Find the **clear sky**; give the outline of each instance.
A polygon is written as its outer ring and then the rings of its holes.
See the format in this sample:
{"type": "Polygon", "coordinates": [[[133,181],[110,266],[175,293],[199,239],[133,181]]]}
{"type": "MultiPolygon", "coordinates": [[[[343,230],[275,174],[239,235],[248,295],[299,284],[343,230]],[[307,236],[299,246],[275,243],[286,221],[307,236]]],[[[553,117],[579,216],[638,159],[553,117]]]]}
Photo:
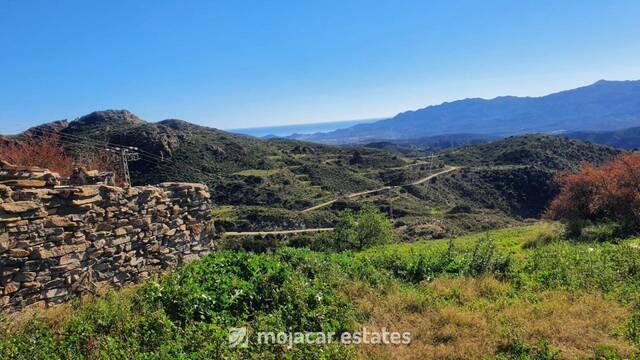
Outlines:
{"type": "Polygon", "coordinates": [[[223,129],[391,116],[402,111],[466,97],[494,97],[500,95],[540,95],[601,80],[640,79],[640,0],[473,1],[348,1],[276,1],[175,1],[0,0],[0,133],[12,133],[46,121],[76,117],[100,109],[127,109],[152,122],[172,117],[223,129]]]}

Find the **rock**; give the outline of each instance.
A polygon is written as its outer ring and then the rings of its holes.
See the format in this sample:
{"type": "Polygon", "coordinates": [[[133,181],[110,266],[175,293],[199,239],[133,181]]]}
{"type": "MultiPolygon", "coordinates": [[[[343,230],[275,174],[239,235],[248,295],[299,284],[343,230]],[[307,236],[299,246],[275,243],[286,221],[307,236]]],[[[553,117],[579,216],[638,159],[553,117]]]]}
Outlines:
{"type": "Polygon", "coordinates": [[[18,291],[20,287],[20,283],[16,282],[12,282],[5,285],[4,290],[4,295],[9,295],[14,293],[18,291]]]}
{"type": "Polygon", "coordinates": [[[93,197],[99,194],[101,186],[99,185],[89,185],[85,186],[82,186],[77,188],[77,190],[74,194],[75,197],[83,197],[81,198],[93,197]]]}
{"type": "Polygon", "coordinates": [[[15,281],[22,282],[30,282],[35,280],[37,274],[34,272],[21,272],[16,274],[15,273],[14,279],[15,281]]]}
{"type": "Polygon", "coordinates": [[[1,234],[0,232],[0,253],[1,253],[7,250],[12,246],[14,245],[14,242],[10,239],[9,235],[10,234],[6,232],[2,232],[1,234]]]}
{"type": "Polygon", "coordinates": [[[47,220],[47,226],[50,227],[71,227],[76,225],[75,222],[74,222],[69,219],[65,217],[57,216],[50,216],[47,220]]]}
{"type": "Polygon", "coordinates": [[[64,288],[56,288],[54,289],[47,290],[42,292],[42,298],[47,299],[49,299],[67,295],[68,294],[68,290],[64,288]]]}
{"type": "Polygon", "coordinates": [[[46,181],[42,180],[23,179],[25,180],[8,180],[0,182],[0,184],[5,185],[11,188],[41,188],[46,186],[47,185],[46,181]]]}
{"type": "Polygon", "coordinates": [[[5,185],[0,184],[0,198],[10,198],[13,192],[11,188],[5,185]]]}
{"type": "Polygon", "coordinates": [[[17,214],[35,210],[40,209],[40,205],[32,201],[16,201],[18,202],[13,202],[0,204],[0,209],[8,213],[17,214]]]}
{"type": "Polygon", "coordinates": [[[102,200],[102,198],[100,195],[96,195],[96,196],[84,199],[74,200],[72,201],[74,205],[84,205],[94,203],[102,200]]]}
{"type": "Polygon", "coordinates": [[[55,257],[59,257],[73,252],[80,252],[86,250],[87,245],[83,243],[75,245],[63,245],[49,249],[44,249],[40,248],[35,250],[33,253],[37,258],[44,259],[55,257]]]}
{"type": "Polygon", "coordinates": [[[29,256],[31,252],[28,250],[19,248],[15,248],[10,250],[6,253],[11,257],[18,258],[27,257],[29,256]]]}

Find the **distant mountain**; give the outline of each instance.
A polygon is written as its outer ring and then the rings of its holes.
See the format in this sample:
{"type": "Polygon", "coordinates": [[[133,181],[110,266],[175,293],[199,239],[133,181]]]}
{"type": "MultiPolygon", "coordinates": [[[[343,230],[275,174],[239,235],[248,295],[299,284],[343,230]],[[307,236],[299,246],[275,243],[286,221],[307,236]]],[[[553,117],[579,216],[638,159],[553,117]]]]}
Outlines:
{"type": "Polygon", "coordinates": [[[150,123],[125,110],[107,110],[92,113],[72,121],[63,121],[42,125],[17,136],[0,137],[0,143],[57,134],[71,154],[82,155],[87,152],[105,151],[105,146],[115,147],[130,146],[139,148],[141,159],[130,163],[132,181],[136,184],[150,184],[171,181],[203,182],[209,185],[214,202],[219,206],[230,205],[233,211],[221,206],[217,227],[228,230],[248,230],[305,227],[325,227],[334,225],[338,209],[358,208],[364,200],[389,211],[389,195],[399,195],[393,206],[394,217],[406,226],[410,239],[416,239],[412,229],[422,229],[423,218],[435,219],[451,232],[478,230],[512,223],[519,217],[538,217],[556,191],[552,181],[554,174],[559,170],[576,168],[583,160],[599,163],[616,155],[618,150],[556,136],[532,135],[515,137],[478,145],[459,146],[466,142],[472,144],[486,139],[464,134],[429,138],[414,142],[415,146],[457,147],[441,152],[437,158],[420,158],[408,159],[383,150],[363,147],[337,147],[283,139],[266,140],[234,134],[173,119],[150,123]],[[446,165],[461,165],[460,170],[431,180],[428,186],[406,186],[403,191],[373,193],[364,199],[345,199],[345,194],[409,183],[425,177],[446,165]],[[332,199],[340,199],[327,209],[308,214],[296,212],[332,199]],[[469,213],[457,213],[444,216],[433,214],[433,209],[459,209],[460,204],[474,209],[469,213]]]}
{"type": "Polygon", "coordinates": [[[541,97],[521,97],[507,96],[490,99],[474,98],[445,103],[399,114],[392,118],[369,124],[362,124],[346,129],[306,136],[304,140],[332,144],[366,143],[383,139],[410,139],[444,134],[471,133],[505,135],[532,133],[566,131],[593,131],[622,129],[640,124],[640,81],[609,81],[601,80],[591,85],[548,95],[541,97]]]}
{"type": "Polygon", "coordinates": [[[640,148],[640,127],[632,127],[632,128],[610,131],[573,132],[564,134],[563,135],[569,138],[576,139],[623,149],[631,150],[640,148]]]}
{"type": "Polygon", "coordinates": [[[351,127],[360,124],[372,123],[382,119],[376,119],[350,120],[344,121],[326,122],[318,123],[298,124],[251,128],[235,129],[228,130],[229,132],[239,134],[248,135],[256,137],[267,138],[289,137],[297,139],[303,140],[306,135],[322,132],[327,132],[351,127]]]}

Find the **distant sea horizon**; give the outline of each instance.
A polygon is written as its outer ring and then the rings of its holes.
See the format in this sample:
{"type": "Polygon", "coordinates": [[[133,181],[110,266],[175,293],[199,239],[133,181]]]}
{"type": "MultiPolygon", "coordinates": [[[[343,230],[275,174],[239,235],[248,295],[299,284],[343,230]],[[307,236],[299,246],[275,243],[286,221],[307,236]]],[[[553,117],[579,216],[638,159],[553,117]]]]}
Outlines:
{"type": "Polygon", "coordinates": [[[283,125],[249,128],[225,129],[229,132],[257,137],[285,137],[297,134],[310,134],[322,132],[328,132],[340,129],[348,128],[355,125],[375,122],[386,118],[376,118],[372,119],[365,119],[325,122],[317,123],[299,124],[283,125]]]}

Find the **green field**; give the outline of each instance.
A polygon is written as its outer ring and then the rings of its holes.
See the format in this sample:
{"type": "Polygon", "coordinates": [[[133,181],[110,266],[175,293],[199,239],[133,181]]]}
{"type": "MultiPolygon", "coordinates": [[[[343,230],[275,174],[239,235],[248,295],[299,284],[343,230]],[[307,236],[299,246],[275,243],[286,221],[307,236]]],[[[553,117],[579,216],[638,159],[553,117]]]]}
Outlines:
{"type": "Polygon", "coordinates": [[[616,243],[573,243],[559,239],[560,229],[554,224],[537,223],[529,226],[486,232],[450,239],[378,246],[357,252],[325,253],[301,249],[285,248],[262,254],[228,251],[214,253],[179,270],[125,291],[112,291],[97,299],[74,302],[32,315],[24,314],[10,322],[3,321],[0,343],[0,359],[219,359],[328,359],[373,358],[417,359],[426,354],[433,358],[555,359],[564,358],[622,359],[637,356],[640,343],[640,312],[634,306],[640,302],[640,250],[626,242],[616,243]],[[279,331],[350,332],[366,327],[373,330],[385,328],[411,332],[411,345],[388,346],[340,345],[297,345],[290,349],[286,346],[258,344],[252,337],[247,348],[229,348],[227,341],[228,327],[246,326],[250,331],[279,331]]]}

